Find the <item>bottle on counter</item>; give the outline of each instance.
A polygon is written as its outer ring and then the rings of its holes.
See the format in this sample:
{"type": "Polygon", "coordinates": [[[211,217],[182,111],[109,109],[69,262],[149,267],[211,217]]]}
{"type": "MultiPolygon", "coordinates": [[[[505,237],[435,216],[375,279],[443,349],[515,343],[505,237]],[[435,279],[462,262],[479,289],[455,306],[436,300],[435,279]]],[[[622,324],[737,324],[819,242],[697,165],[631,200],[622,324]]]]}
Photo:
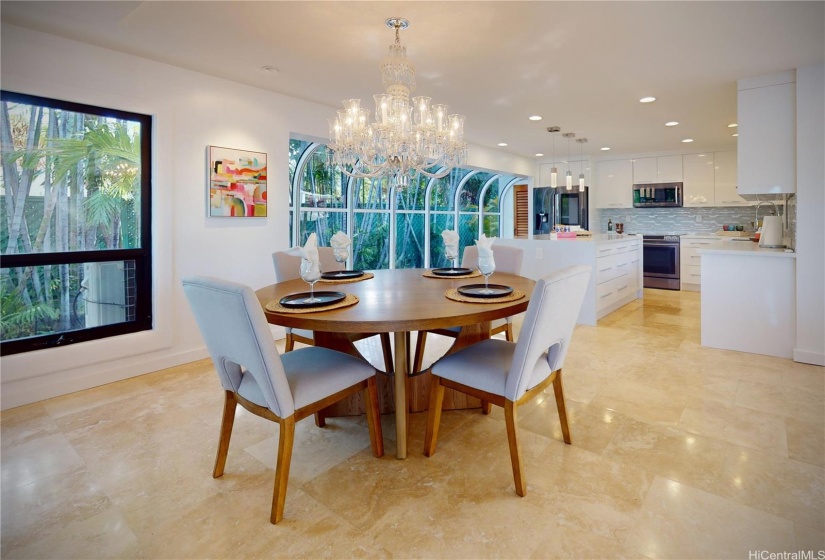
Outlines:
{"type": "Polygon", "coordinates": [[[607,230],[608,232],[612,232],[613,230],[613,224],[612,219],[609,219],[607,226],[607,230]]]}

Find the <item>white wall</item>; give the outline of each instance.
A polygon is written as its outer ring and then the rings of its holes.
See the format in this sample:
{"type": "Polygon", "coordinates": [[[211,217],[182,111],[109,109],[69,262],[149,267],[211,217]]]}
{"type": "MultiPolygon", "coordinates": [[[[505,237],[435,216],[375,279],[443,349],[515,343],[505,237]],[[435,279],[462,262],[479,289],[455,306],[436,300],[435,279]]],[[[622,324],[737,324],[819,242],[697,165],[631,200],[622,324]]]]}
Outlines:
{"type": "Polygon", "coordinates": [[[825,153],[825,65],[820,64],[797,69],[797,231],[796,318],[796,342],[793,360],[825,366],[825,167],[822,160],[825,153]]]}
{"type": "MultiPolygon", "coordinates": [[[[0,408],[7,408],[208,357],[180,287],[181,277],[194,274],[216,275],[258,288],[274,282],[270,253],[288,247],[288,143],[291,132],[324,139],[327,133],[327,119],[337,109],[315,104],[128,55],[3,24],[0,51],[3,89],[153,115],[153,225],[155,330],[3,358],[0,376],[0,408]],[[207,146],[214,145],[264,152],[268,154],[268,217],[245,220],[206,217],[207,146]]],[[[532,173],[532,161],[473,145],[469,150],[469,165],[525,175],[532,173]]]]}

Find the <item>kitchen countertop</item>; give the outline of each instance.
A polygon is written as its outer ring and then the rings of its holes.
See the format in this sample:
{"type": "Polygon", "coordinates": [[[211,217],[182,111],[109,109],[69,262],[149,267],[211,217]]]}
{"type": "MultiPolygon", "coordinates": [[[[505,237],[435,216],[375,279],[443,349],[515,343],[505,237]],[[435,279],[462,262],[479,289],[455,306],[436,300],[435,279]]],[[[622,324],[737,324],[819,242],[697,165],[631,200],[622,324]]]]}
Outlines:
{"type": "Polygon", "coordinates": [[[699,254],[749,256],[781,258],[795,258],[797,253],[779,248],[760,248],[757,243],[749,240],[737,241],[731,239],[727,239],[712,244],[698,250],[699,254]]]}

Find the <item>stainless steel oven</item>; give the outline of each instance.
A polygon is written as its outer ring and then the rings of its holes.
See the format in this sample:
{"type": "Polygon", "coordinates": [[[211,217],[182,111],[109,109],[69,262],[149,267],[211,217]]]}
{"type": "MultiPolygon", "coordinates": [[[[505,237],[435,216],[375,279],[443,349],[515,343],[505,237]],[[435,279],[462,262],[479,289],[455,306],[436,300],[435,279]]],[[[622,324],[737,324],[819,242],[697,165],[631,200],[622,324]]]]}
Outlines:
{"type": "Polygon", "coordinates": [[[643,235],[643,267],[644,287],[676,290],[680,290],[680,235],[643,235]]]}

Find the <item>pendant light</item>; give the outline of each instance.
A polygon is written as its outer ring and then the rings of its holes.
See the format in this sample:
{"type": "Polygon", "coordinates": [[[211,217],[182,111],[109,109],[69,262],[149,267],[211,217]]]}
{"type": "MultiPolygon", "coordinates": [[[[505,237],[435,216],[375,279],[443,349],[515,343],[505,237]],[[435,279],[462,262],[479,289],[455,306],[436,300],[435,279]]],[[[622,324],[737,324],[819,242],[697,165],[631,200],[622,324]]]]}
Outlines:
{"type": "Polygon", "coordinates": [[[584,192],[585,188],[585,177],[583,173],[583,144],[589,140],[586,138],[580,138],[575,141],[580,144],[580,163],[579,186],[579,192],[584,192]]]}
{"type": "Polygon", "coordinates": [[[558,185],[557,174],[558,176],[558,169],[556,168],[555,155],[555,134],[560,131],[560,127],[556,126],[547,127],[547,131],[553,135],[552,164],[550,178],[550,186],[555,189],[558,185]]]}
{"type": "Polygon", "coordinates": [[[563,137],[567,139],[568,154],[567,157],[567,164],[568,168],[565,176],[566,186],[566,190],[572,190],[572,186],[573,182],[572,174],[570,170],[570,139],[575,137],[575,133],[564,133],[563,137]]]}

